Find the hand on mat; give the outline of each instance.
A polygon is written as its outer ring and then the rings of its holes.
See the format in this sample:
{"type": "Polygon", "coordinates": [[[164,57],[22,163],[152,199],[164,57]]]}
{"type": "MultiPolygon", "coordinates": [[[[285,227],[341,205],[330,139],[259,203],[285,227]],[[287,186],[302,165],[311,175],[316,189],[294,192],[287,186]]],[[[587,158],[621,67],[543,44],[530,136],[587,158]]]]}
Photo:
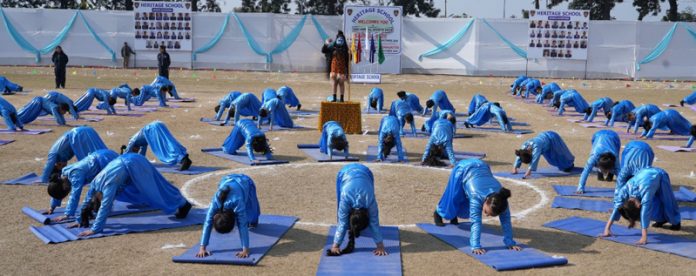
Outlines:
{"type": "Polygon", "coordinates": [[[67,226],[67,228],[78,228],[80,226],[79,223],[75,222],[77,223],[73,223],[67,226]]]}
{"type": "Polygon", "coordinates": [[[512,174],[517,174],[518,172],[518,168],[514,167],[516,168],[513,168],[512,174]]]}
{"type": "Polygon", "coordinates": [[[96,233],[91,230],[86,230],[78,234],[79,237],[84,237],[89,236],[94,234],[96,233]]]}
{"type": "Polygon", "coordinates": [[[574,193],[577,194],[584,194],[584,191],[580,190],[578,190],[574,193]]]}
{"type": "Polygon", "coordinates": [[[68,217],[64,215],[62,216],[57,217],[53,219],[50,220],[56,223],[62,222],[63,221],[67,219],[68,217]]]}
{"type": "Polygon", "coordinates": [[[206,257],[211,255],[212,254],[208,251],[207,251],[205,246],[201,246],[198,252],[195,256],[198,258],[201,258],[206,257]]]}
{"type": "Polygon", "coordinates": [[[612,232],[610,230],[606,229],[605,229],[603,233],[598,236],[601,237],[609,237],[613,236],[612,232]]]}
{"type": "Polygon", "coordinates": [[[44,215],[49,215],[53,214],[54,209],[52,208],[50,208],[45,211],[41,213],[44,215]]]}
{"type": "Polygon", "coordinates": [[[636,245],[643,245],[647,244],[647,237],[642,237],[638,242],[637,240],[636,245]]]}
{"type": "Polygon", "coordinates": [[[481,248],[477,249],[474,249],[472,252],[477,255],[482,255],[486,253],[486,250],[481,248]]]}
{"type": "Polygon", "coordinates": [[[532,171],[530,170],[528,170],[522,178],[525,179],[529,178],[531,175],[532,171]]]}
{"type": "Polygon", "coordinates": [[[240,258],[247,258],[249,255],[249,250],[248,248],[244,248],[241,252],[236,253],[236,256],[240,258]]]}
{"type": "Polygon", "coordinates": [[[380,243],[377,244],[377,248],[374,250],[373,251],[374,255],[379,256],[384,256],[388,255],[384,247],[384,244],[380,242],[380,243]]]}
{"type": "Polygon", "coordinates": [[[522,249],[521,247],[514,245],[516,246],[511,246],[507,248],[514,251],[521,251],[522,249]]]}
{"type": "Polygon", "coordinates": [[[327,251],[327,256],[340,256],[341,254],[341,252],[340,247],[334,245],[328,250],[327,251]]]}

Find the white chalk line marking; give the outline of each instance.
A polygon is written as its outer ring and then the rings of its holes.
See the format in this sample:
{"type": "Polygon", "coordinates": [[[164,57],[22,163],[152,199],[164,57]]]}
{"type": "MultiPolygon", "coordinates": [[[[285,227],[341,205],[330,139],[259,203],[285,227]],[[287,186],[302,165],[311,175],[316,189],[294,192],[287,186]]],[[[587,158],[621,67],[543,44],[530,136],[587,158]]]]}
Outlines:
{"type": "MultiPolygon", "coordinates": [[[[314,167],[319,166],[323,167],[330,166],[343,166],[347,164],[333,163],[298,163],[294,164],[288,164],[268,166],[256,166],[231,169],[213,172],[195,177],[185,182],[181,189],[182,195],[192,204],[197,207],[208,208],[208,204],[202,203],[189,195],[189,189],[200,182],[213,177],[235,173],[242,173],[250,171],[263,170],[274,171],[278,168],[293,168],[314,167]]],[[[522,220],[528,215],[540,209],[548,203],[549,199],[545,191],[530,183],[510,178],[496,177],[512,184],[527,187],[539,194],[540,198],[539,202],[531,207],[518,212],[514,212],[510,215],[516,219],[522,220]]],[[[365,165],[372,168],[385,166],[400,167],[405,167],[413,169],[430,170],[438,170],[450,173],[452,169],[419,166],[415,166],[406,164],[384,163],[362,163],[365,165]]],[[[329,227],[335,225],[335,223],[314,222],[305,222],[300,220],[295,224],[300,225],[310,226],[329,227]]],[[[402,225],[391,225],[401,228],[415,228],[416,224],[404,224],[402,225]]],[[[483,220],[487,222],[498,218],[488,218],[483,220]]]]}

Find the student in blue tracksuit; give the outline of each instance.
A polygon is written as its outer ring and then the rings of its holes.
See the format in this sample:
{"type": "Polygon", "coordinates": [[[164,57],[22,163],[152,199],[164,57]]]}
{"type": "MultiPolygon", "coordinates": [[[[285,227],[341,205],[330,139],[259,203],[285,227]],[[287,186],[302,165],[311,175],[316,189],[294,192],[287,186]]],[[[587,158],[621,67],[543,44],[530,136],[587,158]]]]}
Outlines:
{"type": "Polygon", "coordinates": [[[690,148],[693,144],[696,139],[696,125],[692,125],[690,129],[690,134],[691,136],[687,142],[685,146],[685,148],[690,148]]]}
{"type": "Polygon", "coordinates": [[[242,146],[246,146],[248,156],[251,161],[256,163],[257,161],[254,156],[254,152],[263,153],[268,160],[273,160],[271,148],[265,135],[256,125],[253,121],[246,119],[242,119],[237,123],[235,124],[229,136],[225,140],[222,146],[223,152],[228,154],[235,155],[242,146]]]}
{"type": "Polygon", "coordinates": [[[536,98],[536,102],[540,104],[543,104],[544,100],[547,99],[552,99],[555,92],[560,91],[562,90],[560,86],[556,83],[554,82],[550,82],[552,83],[547,84],[542,87],[542,91],[538,94],[536,98]]]}
{"type": "Polygon", "coordinates": [[[23,87],[17,84],[12,82],[4,76],[0,76],[0,93],[5,94],[10,94],[14,92],[21,92],[23,91],[23,87]]]}
{"type": "Polygon", "coordinates": [[[548,106],[560,106],[560,102],[561,96],[562,96],[566,93],[575,90],[558,90],[554,92],[550,102],[548,106]]]}
{"type": "Polygon", "coordinates": [[[17,111],[13,105],[7,101],[0,95],[0,114],[3,118],[8,130],[15,131],[19,130],[22,131],[24,130],[24,124],[19,120],[17,111]]]}
{"type": "Polygon", "coordinates": [[[478,93],[473,96],[471,101],[470,102],[467,113],[469,115],[473,114],[477,109],[485,103],[489,102],[487,98],[486,97],[478,93]]]}
{"type": "Polygon", "coordinates": [[[322,135],[319,142],[320,148],[321,153],[329,155],[329,159],[333,159],[333,150],[339,151],[343,151],[346,159],[349,157],[349,144],[344,131],[342,127],[339,122],[333,121],[329,121],[323,124],[322,131],[322,135]]]}
{"type": "Polygon", "coordinates": [[[519,150],[515,150],[516,159],[514,163],[513,174],[516,174],[523,163],[530,165],[523,178],[529,177],[533,171],[536,171],[541,155],[545,158],[550,165],[556,167],[560,170],[567,172],[571,171],[574,167],[574,157],[561,137],[556,132],[550,131],[544,131],[535,137],[524,142],[519,150]]]}
{"type": "Polygon", "coordinates": [[[277,96],[274,98],[266,98],[261,107],[259,111],[258,122],[258,126],[260,127],[263,121],[268,120],[269,124],[270,130],[273,130],[273,125],[277,125],[281,127],[288,128],[293,128],[294,124],[292,119],[284,104],[280,98],[277,96]]]}
{"type": "Polygon", "coordinates": [[[234,116],[234,123],[238,122],[241,116],[251,116],[255,118],[259,117],[259,111],[261,108],[262,103],[259,100],[254,94],[250,93],[243,93],[236,97],[231,103],[227,118],[225,120],[221,125],[226,125],[229,121],[232,116],[234,116]]]}
{"type": "Polygon", "coordinates": [[[60,222],[68,218],[75,216],[83,186],[88,185],[94,178],[105,166],[119,156],[116,152],[106,149],[101,149],[90,153],[88,156],[81,160],[63,168],[61,172],[56,172],[51,175],[48,186],[48,193],[52,199],[47,213],[53,213],[55,209],[61,205],[61,201],[67,196],[70,195],[64,214],[61,216],[52,220],[54,222],[60,222]]]}
{"type": "Polygon", "coordinates": [[[449,159],[451,166],[455,166],[456,162],[453,146],[454,128],[450,121],[445,119],[438,119],[433,125],[431,134],[427,143],[421,162],[422,165],[431,166],[443,166],[444,164],[440,159],[445,156],[449,159]]]}
{"type": "Polygon", "coordinates": [[[88,126],[80,126],[65,132],[61,137],[57,139],[48,151],[47,160],[43,170],[42,178],[41,182],[48,183],[52,172],[59,172],[66,166],[68,161],[74,157],[79,161],[86,157],[92,152],[102,149],[107,149],[107,147],[94,129],[88,126]]]}
{"type": "Polygon", "coordinates": [[[604,124],[613,127],[616,121],[621,121],[628,122],[626,115],[636,108],[631,101],[627,100],[620,100],[622,101],[615,102],[610,112],[606,114],[608,119],[604,124]]]}
{"type": "MultiPolygon", "coordinates": [[[[238,96],[242,94],[241,92],[237,91],[231,91],[221,99],[219,100],[218,104],[214,109],[216,114],[215,119],[215,121],[220,121],[226,109],[227,109],[232,107],[232,103],[238,96]]],[[[228,118],[232,115],[228,113],[228,118]]]]}
{"type": "Polygon", "coordinates": [[[642,232],[641,238],[635,244],[642,245],[647,244],[648,229],[651,220],[656,221],[652,226],[660,228],[669,221],[671,225],[669,229],[676,231],[681,230],[681,217],[678,204],[673,193],[670,179],[668,173],[660,168],[650,167],[641,170],[632,177],[616,194],[614,198],[614,209],[609,219],[601,236],[606,237],[612,236],[611,227],[614,221],[618,221],[620,216],[626,219],[629,223],[629,229],[635,226],[636,221],[640,221],[642,232]]]}
{"type": "Polygon", "coordinates": [[[176,87],[173,82],[167,78],[163,76],[157,76],[150,85],[157,87],[167,87],[166,91],[175,99],[181,99],[177,92],[176,87]]]}
{"type": "Polygon", "coordinates": [[[510,122],[507,116],[505,111],[500,107],[499,103],[491,103],[489,102],[484,104],[479,108],[478,108],[474,114],[470,115],[464,123],[466,128],[471,128],[475,126],[480,126],[490,122],[491,118],[495,116],[501,129],[506,132],[512,131],[512,127],[510,122]]]}
{"type": "Polygon", "coordinates": [[[97,106],[98,109],[106,110],[108,115],[117,114],[113,106],[116,102],[116,98],[111,98],[110,91],[96,88],[89,88],[82,96],[75,101],[75,106],[77,111],[81,112],[89,110],[90,107],[95,99],[96,99],[100,102],[97,106]]]}
{"type": "Polygon", "coordinates": [[[154,121],[145,126],[131,138],[127,146],[122,146],[122,150],[129,153],[131,152],[138,153],[145,156],[149,145],[152,149],[152,153],[163,163],[169,165],[181,164],[179,170],[188,170],[192,163],[187,153],[187,149],[178,142],[168,129],[165,124],[160,121],[154,121]]]}
{"type": "Polygon", "coordinates": [[[471,222],[469,243],[473,253],[478,255],[485,254],[486,251],[480,242],[483,216],[492,217],[499,216],[500,223],[503,230],[503,242],[508,249],[519,251],[523,249],[514,242],[508,198],[512,195],[510,191],[502,186],[494,177],[488,164],[478,159],[467,159],[458,162],[451,174],[445,191],[440,200],[434,213],[434,223],[438,226],[444,226],[443,218],[448,220],[457,226],[459,217],[468,218],[471,222]]]}
{"type": "Polygon", "coordinates": [[[532,93],[533,95],[537,95],[542,92],[542,86],[541,81],[537,79],[533,79],[528,82],[527,83],[524,88],[525,90],[525,94],[521,97],[525,98],[529,98],[529,94],[532,93]]]}
{"type": "Polygon", "coordinates": [[[511,84],[510,89],[511,87],[510,92],[514,95],[518,89],[519,89],[522,84],[527,78],[527,76],[521,75],[515,79],[515,81],[511,84]]]}
{"type": "Polygon", "coordinates": [[[422,115],[426,115],[430,108],[434,112],[438,110],[438,108],[442,110],[450,110],[454,111],[455,110],[453,106],[449,100],[445,91],[443,90],[436,90],[430,98],[426,103],[426,107],[423,111],[422,115]]]}
{"type": "Polygon", "coordinates": [[[627,133],[629,133],[632,126],[634,130],[634,134],[638,132],[639,127],[643,126],[644,121],[649,120],[649,118],[658,113],[661,112],[661,109],[655,105],[651,104],[644,104],[638,107],[637,107],[630,112],[626,116],[628,123],[627,129],[627,133]]]}
{"type": "Polygon", "coordinates": [[[383,90],[380,88],[376,87],[374,88],[373,88],[368,96],[367,101],[367,107],[366,112],[369,113],[371,109],[375,110],[379,113],[381,113],[383,109],[384,99],[383,90]]]}
{"type": "Polygon", "coordinates": [[[398,93],[397,91],[397,96],[402,100],[407,102],[410,106],[412,110],[418,113],[422,113],[424,108],[421,105],[419,99],[416,95],[411,93],[407,93],[404,91],[399,91],[398,93]]]}
{"type": "Polygon", "coordinates": [[[652,166],[654,159],[654,152],[648,144],[642,141],[634,140],[625,145],[621,158],[621,168],[617,177],[616,186],[616,191],[618,191],[625,185],[627,181],[641,170],[652,166]]]}
{"type": "Polygon", "coordinates": [[[657,129],[669,129],[672,134],[686,136],[691,135],[692,124],[677,111],[672,109],[668,109],[660,112],[652,116],[649,120],[644,122],[644,130],[641,136],[647,139],[653,138],[653,137],[657,129]]]}
{"type": "Polygon", "coordinates": [[[274,89],[270,88],[265,88],[261,95],[261,103],[263,103],[271,99],[274,99],[278,97],[278,95],[276,91],[274,89]]]}
{"type": "Polygon", "coordinates": [[[621,142],[617,133],[612,130],[599,130],[592,136],[592,148],[588,159],[581,175],[576,193],[581,194],[585,192],[585,187],[587,179],[591,171],[596,167],[599,169],[598,178],[599,181],[604,181],[606,176],[606,180],[610,182],[613,181],[613,177],[618,174],[620,167],[619,152],[621,148],[621,142]]]}
{"type": "Polygon", "coordinates": [[[224,234],[230,233],[237,225],[242,248],[242,250],[234,255],[240,258],[247,258],[250,253],[249,230],[257,227],[260,214],[260,205],[258,200],[254,181],[249,176],[242,174],[231,174],[223,177],[219,182],[217,191],[211,201],[204,223],[199,251],[195,257],[202,258],[212,255],[206,248],[208,246],[212,229],[219,233],[224,234]]]}
{"type": "Polygon", "coordinates": [[[280,97],[284,104],[288,106],[289,107],[296,107],[297,110],[300,110],[302,106],[300,101],[295,94],[292,88],[288,86],[281,86],[277,91],[278,96],[280,97]]]}
{"type": "Polygon", "coordinates": [[[393,147],[396,146],[398,157],[399,162],[404,162],[406,161],[400,137],[401,128],[401,124],[397,118],[393,116],[388,115],[381,119],[378,133],[378,150],[377,161],[384,161],[389,155],[393,147]]]}
{"type": "Polygon", "coordinates": [[[693,92],[684,98],[680,101],[680,104],[683,108],[684,104],[692,105],[696,104],[696,91],[693,91],[693,92]]]}
{"type": "Polygon", "coordinates": [[[379,223],[379,212],[374,189],[374,177],[371,171],[364,165],[355,163],[344,166],[338,173],[336,180],[337,208],[337,224],[332,247],[327,251],[327,255],[334,256],[351,253],[354,250],[355,238],[360,236],[360,232],[369,227],[376,245],[376,249],[372,252],[378,256],[384,256],[388,254],[385,249],[379,223]],[[346,234],[348,232],[349,239],[348,244],[345,249],[339,249],[342,243],[346,234]]]}
{"type": "Polygon", "coordinates": [[[119,98],[123,99],[128,111],[131,111],[131,105],[134,99],[140,95],[140,89],[138,88],[131,89],[131,87],[127,84],[123,84],[116,88],[113,88],[110,92],[110,96],[115,99],[119,98]]]}
{"type": "Polygon", "coordinates": [[[426,132],[424,133],[430,134],[432,131],[432,127],[435,121],[439,120],[440,119],[444,119],[448,120],[452,123],[453,129],[453,133],[456,133],[456,121],[457,123],[456,117],[454,112],[450,110],[441,110],[432,113],[430,118],[424,122],[423,127],[422,125],[421,131],[426,132]]]}
{"type": "Polygon", "coordinates": [[[192,206],[181,193],[178,188],[169,183],[145,157],[138,154],[129,153],[120,156],[112,161],[94,178],[84,199],[81,211],[77,220],[79,222],[69,227],[89,227],[89,219],[94,217],[93,213],[97,212],[93,223],[89,230],[82,231],[78,236],[82,237],[97,234],[102,232],[115,200],[136,204],[146,204],[151,207],[160,209],[166,213],[175,213],[176,219],[182,219],[186,217],[192,206]]]}
{"type": "MultiPolygon", "coordinates": [[[[71,114],[74,119],[77,120],[79,119],[79,113],[76,109],[73,101],[68,97],[61,93],[54,91],[50,91],[43,97],[47,100],[57,105],[63,105],[63,104],[68,106],[68,110],[71,114]]],[[[50,113],[43,113],[43,111],[41,115],[45,115],[50,113]]]]}
{"type": "Polygon", "coordinates": [[[159,107],[167,107],[166,100],[166,93],[169,92],[169,86],[161,86],[147,85],[143,85],[140,89],[140,95],[134,98],[133,102],[135,106],[143,106],[149,99],[153,98],[157,98],[159,102],[159,107]]]}
{"type": "Polygon", "coordinates": [[[411,106],[408,102],[403,100],[397,99],[392,102],[390,109],[389,115],[397,117],[401,123],[402,128],[401,135],[405,135],[403,129],[407,123],[411,126],[411,132],[413,136],[416,136],[415,119],[414,121],[413,110],[411,106]]]}
{"type": "Polygon", "coordinates": [[[612,107],[613,107],[614,102],[611,98],[607,97],[603,97],[593,102],[588,109],[585,110],[585,115],[583,119],[584,120],[588,122],[593,122],[594,119],[597,114],[598,111],[601,110],[605,113],[605,115],[610,112],[612,107]]]}
{"type": "Polygon", "coordinates": [[[67,124],[63,115],[67,113],[69,109],[68,104],[62,104],[58,105],[42,97],[35,97],[28,103],[17,112],[17,118],[21,124],[28,124],[32,122],[38,118],[42,114],[51,114],[55,119],[57,124],[61,126],[67,124]]]}
{"type": "Polygon", "coordinates": [[[569,90],[561,96],[559,101],[559,105],[555,106],[558,110],[558,116],[563,115],[566,106],[570,106],[574,107],[576,112],[583,114],[585,114],[586,110],[591,106],[587,103],[580,93],[575,90],[569,90]]]}

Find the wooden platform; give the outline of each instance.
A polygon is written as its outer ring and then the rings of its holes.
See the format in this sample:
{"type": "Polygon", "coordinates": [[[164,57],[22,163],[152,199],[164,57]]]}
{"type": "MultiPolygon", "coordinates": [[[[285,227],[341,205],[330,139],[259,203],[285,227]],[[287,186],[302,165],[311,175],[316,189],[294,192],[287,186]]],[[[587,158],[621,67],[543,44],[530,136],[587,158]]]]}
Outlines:
{"type": "Polygon", "coordinates": [[[321,102],[321,110],[319,116],[318,127],[319,131],[322,131],[323,124],[328,121],[336,121],[341,124],[346,134],[361,134],[362,132],[361,108],[359,102],[321,102]]]}

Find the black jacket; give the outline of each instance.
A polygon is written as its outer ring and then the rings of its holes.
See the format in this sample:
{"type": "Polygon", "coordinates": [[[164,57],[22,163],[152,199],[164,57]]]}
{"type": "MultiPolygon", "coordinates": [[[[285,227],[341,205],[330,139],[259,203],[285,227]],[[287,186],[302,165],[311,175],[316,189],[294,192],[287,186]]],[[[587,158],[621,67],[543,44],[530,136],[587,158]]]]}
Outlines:
{"type": "Polygon", "coordinates": [[[130,56],[131,54],[135,55],[135,52],[128,46],[124,45],[121,50],[121,56],[124,57],[130,56]]]}
{"type": "Polygon", "coordinates": [[[68,56],[63,52],[61,53],[54,52],[52,57],[52,61],[56,69],[65,69],[66,65],[68,64],[69,60],[68,56]]]}
{"type": "Polygon", "coordinates": [[[158,67],[161,68],[169,68],[169,67],[171,63],[169,54],[165,52],[166,53],[159,53],[157,57],[158,61],[158,67]]]}

